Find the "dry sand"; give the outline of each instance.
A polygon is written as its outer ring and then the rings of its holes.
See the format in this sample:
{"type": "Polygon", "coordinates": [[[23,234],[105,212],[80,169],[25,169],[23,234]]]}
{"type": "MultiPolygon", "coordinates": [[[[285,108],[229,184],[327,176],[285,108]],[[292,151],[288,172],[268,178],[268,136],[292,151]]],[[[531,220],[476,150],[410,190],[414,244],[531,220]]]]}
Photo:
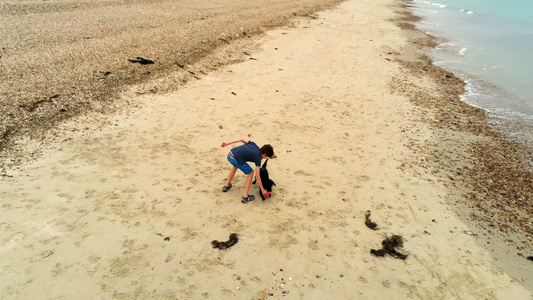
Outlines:
{"type": "MultiPolygon", "coordinates": [[[[248,39],[259,34],[268,27],[286,25],[290,17],[307,15],[312,12],[332,6],[341,0],[265,0],[259,1],[237,0],[177,0],[68,0],[22,1],[0,0],[0,129],[0,153],[20,164],[20,157],[26,155],[17,147],[10,147],[22,136],[37,140],[46,139],[59,123],[82,112],[91,111],[102,113],[113,113],[122,108],[115,103],[118,94],[127,86],[155,78],[164,78],[170,73],[179,72],[189,74],[183,67],[200,61],[204,64],[202,69],[206,71],[239,59],[243,51],[230,51],[223,57],[207,57],[213,50],[231,44],[243,44],[248,39]],[[139,65],[137,57],[152,61],[152,65],[139,65]]],[[[171,90],[188,78],[178,75],[177,81],[156,87],[158,92],[171,90]]]]}
{"type": "MultiPolygon", "coordinates": [[[[41,152],[37,161],[5,172],[0,187],[2,208],[0,218],[0,292],[4,299],[281,299],[532,299],[529,291],[497,265],[487,249],[475,243],[480,235],[457,214],[455,204],[471,191],[460,175],[450,181],[450,165],[469,167],[466,143],[491,140],[489,136],[439,125],[440,112],[431,109],[432,97],[455,97],[462,83],[432,69],[427,74],[416,71],[417,53],[430,43],[426,37],[413,44],[411,33],[390,22],[399,19],[398,3],[388,0],[344,2],[335,9],[318,14],[318,18],[296,19],[293,27],[269,31],[261,41],[261,50],[253,53],[247,62],[221,68],[183,86],[179,91],[163,95],[135,95],[165,84],[165,79],[134,88],[123,101],[139,106],[109,117],[106,123],[85,115],[60,125],[55,142],[41,152]],[[245,177],[238,173],[228,194],[221,191],[230,167],[220,143],[240,136],[273,145],[277,157],[269,162],[269,171],[276,184],[272,198],[240,204],[245,177]],[[372,256],[369,250],[380,248],[382,239],[393,234],[402,235],[405,244],[399,251],[408,255],[407,260],[372,256]],[[225,251],[211,248],[211,240],[226,241],[231,233],[238,233],[240,242],[225,251]],[[379,225],[375,231],[365,226],[365,212],[372,211],[371,219],[379,225]]],[[[469,118],[455,122],[482,126],[483,112],[453,103],[469,118]]]]}

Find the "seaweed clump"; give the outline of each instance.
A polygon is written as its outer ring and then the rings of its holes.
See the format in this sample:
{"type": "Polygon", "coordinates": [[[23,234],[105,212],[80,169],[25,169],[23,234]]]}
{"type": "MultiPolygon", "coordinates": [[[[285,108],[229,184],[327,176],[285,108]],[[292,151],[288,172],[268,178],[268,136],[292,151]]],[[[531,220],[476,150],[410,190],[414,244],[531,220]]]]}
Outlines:
{"type": "Polygon", "coordinates": [[[395,258],[405,260],[407,257],[407,255],[401,253],[396,250],[396,247],[403,247],[403,239],[401,236],[397,235],[393,235],[390,237],[385,238],[382,242],[382,249],[371,249],[371,254],[381,257],[385,256],[385,254],[388,254],[395,258]]]}
{"type": "Polygon", "coordinates": [[[238,235],[235,233],[231,233],[233,234],[230,234],[229,240],[225,242],[220,242],[217,240],[213,240],[211,243],[213,247],[221,250],[225,250],[235,245],[238,241],[238,235]]]}
{"type": "Polygon", "coordinates": [[[365,215],[365,225],[369,228],[373,230],[377,230],[377,223],[373,222],[370,218],[371,212],[372,211],[368,210],[365,215]]]}

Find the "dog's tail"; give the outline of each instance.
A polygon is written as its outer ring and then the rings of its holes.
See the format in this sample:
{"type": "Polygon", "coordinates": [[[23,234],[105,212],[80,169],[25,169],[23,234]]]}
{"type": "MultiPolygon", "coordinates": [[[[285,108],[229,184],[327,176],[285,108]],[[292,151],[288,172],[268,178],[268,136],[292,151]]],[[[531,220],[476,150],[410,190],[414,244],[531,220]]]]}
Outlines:
{"type": "Polygon", "coordinates": [[[268,157],[263,164],[262,167],[262,168],[266,168],[267,167],[268,157]]]}

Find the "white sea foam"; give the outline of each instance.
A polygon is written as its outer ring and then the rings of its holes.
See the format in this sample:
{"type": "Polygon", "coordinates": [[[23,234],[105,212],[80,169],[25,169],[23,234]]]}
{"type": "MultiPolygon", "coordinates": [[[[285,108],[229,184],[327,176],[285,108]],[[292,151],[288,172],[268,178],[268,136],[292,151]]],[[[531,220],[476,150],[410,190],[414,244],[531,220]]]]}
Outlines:
{"type": "Polygon", "coordinates": [[[448,41],[449,42],[445,42],[438,45],[437,48],[442,47],[455,47],[458,45],[452,42],[448,41]]]}
{"type": "Polygon", "coordinates": [[[466,14],[474,14],[474,12],[467,9],[461,9],[458,11],[462,12],[466,12],[466,14]]]}
{"type": "Polygon", "coordinates": [[[444,53],[450,53],[455,52],[457,51],[453,49],[457,49],[458,45],[452,43],[446,42],[444,43],[442,43],[436,46],[435,49],[437,52],[444,53]]]}
{"type": "Polygon", "coordinates": [[[447,6],[447,5],[439,3],[435,3],[427,2],[424,4],[428,4],[434,6],[438,6],[440,8],[446,8],[447,6]]]}
{"type": "Polygon", "coordinates": [[[500,69],[500,67],[498,66],[493,66],[489,67],[485,67],[484,66],[483,71],[491,70],[500,69]]]}
{"type": "Polygon", "coordinates": [[[465,55],[465,54],[468,49],[466,48],[462,48],[459,52],[460,55],[465,55]]]}
{"type": "Polygon", "coordinates": [[[446,25],[441,24],[431,23],[423,21],[421,21],[420,24],[423,24],[428,26],[437,27],[441,27],[446,25]]]}

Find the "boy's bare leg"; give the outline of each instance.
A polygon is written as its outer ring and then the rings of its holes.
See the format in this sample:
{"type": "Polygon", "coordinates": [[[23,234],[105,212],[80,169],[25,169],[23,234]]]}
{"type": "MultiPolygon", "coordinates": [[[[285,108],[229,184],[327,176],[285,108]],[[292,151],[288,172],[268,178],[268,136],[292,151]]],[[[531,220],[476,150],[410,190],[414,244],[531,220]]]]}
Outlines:
{"type": "Polygon", "coordinates": [[[234,167],[232,167],[228,176],[228,178],[225,186],[228,187],[230,184],[238,168],[234,167]]]}
{"type": "Polygon", "coordinates": [[[248,174],[246,181],[244,193],[243,197],[248,197],[248,193],[250,189],[252,181],[254,176],[254,172],[252,170],[252,173],[248,174]]]}

